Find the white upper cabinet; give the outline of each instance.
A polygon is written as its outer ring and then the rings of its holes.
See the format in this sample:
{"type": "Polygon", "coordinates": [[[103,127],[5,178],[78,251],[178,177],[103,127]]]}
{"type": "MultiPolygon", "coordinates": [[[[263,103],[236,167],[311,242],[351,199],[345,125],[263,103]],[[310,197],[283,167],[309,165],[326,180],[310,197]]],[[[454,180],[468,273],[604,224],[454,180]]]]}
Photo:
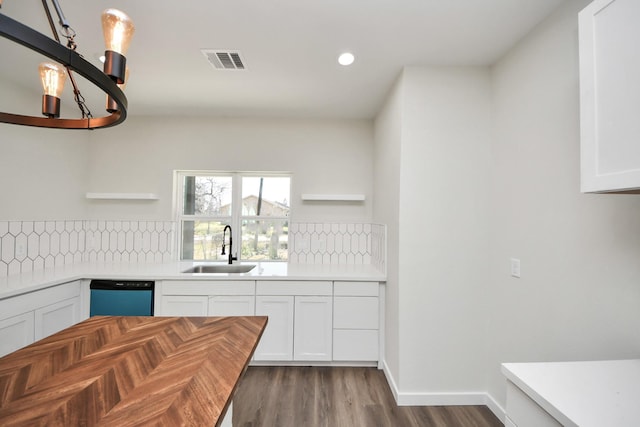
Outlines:
{"type": "Polygon", "coordinates": [[[640,41],[640,0],[595,0],[579,13],[581,124],[581,192],[602,192],[640,190],[640,50],[637,46],[640,41]]]}

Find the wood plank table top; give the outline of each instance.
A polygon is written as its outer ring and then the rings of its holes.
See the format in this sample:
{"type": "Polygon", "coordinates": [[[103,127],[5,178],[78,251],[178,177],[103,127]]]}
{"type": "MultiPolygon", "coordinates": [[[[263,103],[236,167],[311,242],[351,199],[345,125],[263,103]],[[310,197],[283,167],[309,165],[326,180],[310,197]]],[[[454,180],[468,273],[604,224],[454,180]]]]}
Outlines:
{"type": "Polygon", "coordinates": [[[267,317],[132,317],[99,316],[91,318],[0,359],[0,426],[133,426],[146,425],[169,426],[212,426],[221,423],[235,391],[238,381],[244,373],[267,323],[267,317]]]}

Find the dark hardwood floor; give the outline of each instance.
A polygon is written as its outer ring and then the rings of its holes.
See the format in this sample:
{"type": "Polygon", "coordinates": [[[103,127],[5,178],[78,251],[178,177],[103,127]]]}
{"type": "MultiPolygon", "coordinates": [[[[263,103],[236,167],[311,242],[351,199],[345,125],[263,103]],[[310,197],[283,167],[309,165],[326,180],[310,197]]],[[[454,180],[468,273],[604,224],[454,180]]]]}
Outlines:
{"type": "Polygon", "coordinates": [[[233,402],[233,427],[370,427],[375,426],[414,427],[503,427],[501,423],[486,406],[397,407],[382,371],[372,368],[298,367],[249,367],[239,386],[233,402]]]}

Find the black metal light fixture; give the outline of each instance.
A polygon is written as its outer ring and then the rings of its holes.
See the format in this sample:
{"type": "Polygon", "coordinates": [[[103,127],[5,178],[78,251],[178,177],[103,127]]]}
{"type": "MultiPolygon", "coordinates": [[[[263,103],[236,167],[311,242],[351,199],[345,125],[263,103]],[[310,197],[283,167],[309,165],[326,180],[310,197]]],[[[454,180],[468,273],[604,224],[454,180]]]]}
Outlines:
{"type": "Polygon", "coordinates": [[[46,0],[42,0],[43,7],[52,30],[55,40],[27,26],[0,13],[0,36],[10,40],[50,58],[56,63],[46,62],[40,65],[39,69],[44,91],[42,102],[42,113],[44,117],[22,115],[0,112],[0,123],[5,123],[40,127],[70,129],[95,129],[118,125],[126,119],[128,102],[122,90],[126,83],[127,71],[125,55],[135,29],[132,21],[127,15],[117,9],[106,9],[102,15],[102,23],[106,46],[104,72],[87,61],[76,52],[75,33],[64,16],[57,0],[50,0],[58,16],[62,34],[67,40],[66,47],[61,43],[46,0]],[[77,86],[73,73],[78,73],[107,94],[107,116],[94,117],[86,105],[84,99],[77,86]],[[81,112],[82,118],[76,119],[59,118],[60,112],[60,96],[67,74],[73,87],[75,100],[81,112]]]}
{"type": "MultiPolygon", "coordinates": [[[[106,109],[109,113],[113,113],[117,111],[118,111],[119,108],[117,104],[114,99],[107,95],[106,109]]],[[[125,82],[121,84],[118,84],[118,86],[123,92],[124,90],[129,77],[129,68],[127,65],[125,72],[125,82]]]]}

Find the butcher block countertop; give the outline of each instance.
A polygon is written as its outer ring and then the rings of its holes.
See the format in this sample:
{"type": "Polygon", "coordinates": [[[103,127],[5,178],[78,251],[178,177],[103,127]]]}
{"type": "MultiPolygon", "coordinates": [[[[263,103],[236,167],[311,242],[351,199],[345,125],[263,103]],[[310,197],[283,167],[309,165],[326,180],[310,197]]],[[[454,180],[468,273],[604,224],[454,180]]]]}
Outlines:
{"type": "Polygon", "coordinates": [[[267,317],[128,317],[100,316],[91,318],[0,359],[0,426],[46,425],[51,426],[123,426],[152,425],[175,426],[184,425],[211,426],[220,424],[267,323],[267,317]]]}

